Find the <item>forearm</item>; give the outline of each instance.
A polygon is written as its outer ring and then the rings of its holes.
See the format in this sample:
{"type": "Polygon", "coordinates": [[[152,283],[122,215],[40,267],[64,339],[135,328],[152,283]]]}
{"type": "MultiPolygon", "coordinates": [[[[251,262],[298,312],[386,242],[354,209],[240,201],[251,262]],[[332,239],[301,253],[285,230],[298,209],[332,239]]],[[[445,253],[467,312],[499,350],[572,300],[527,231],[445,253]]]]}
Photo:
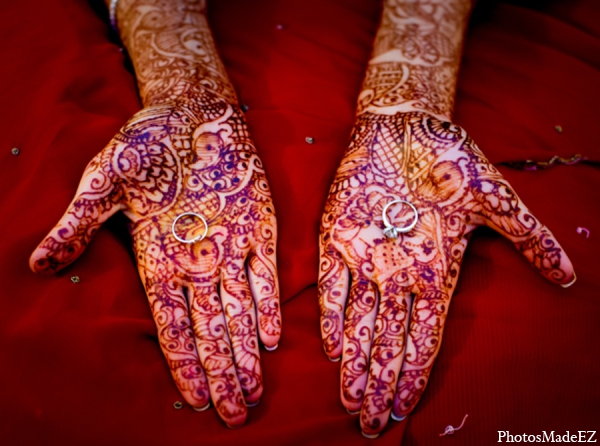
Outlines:
{"type": "Polygon", "coordinates": [[[472,0],[385,0],[380,26],[376,35],[372,57],[369,62],[358,102],[357,114],[370,113],[390,115],[399,112],[424,111],[449,120],[453,111],[457,77],[465,31],[471,6],[472,0]]]}
{"type": "MultiPolygon", "coordinates": [[[[201,95],[208,93],[224,99],[231,103],[237,103],[236,96],[217,51],[206,17],[205,0],[171,0],[167,2],[155,0],[119,0],[116,9],[116,23],[121,38],[132,60],[135,71],[142,103],[146,106],[168,103],[182,94],[197,90],[198,99],[202,101],[201,95]]],[[[104,0],[110,8],[111,0],[104,0]]]]}

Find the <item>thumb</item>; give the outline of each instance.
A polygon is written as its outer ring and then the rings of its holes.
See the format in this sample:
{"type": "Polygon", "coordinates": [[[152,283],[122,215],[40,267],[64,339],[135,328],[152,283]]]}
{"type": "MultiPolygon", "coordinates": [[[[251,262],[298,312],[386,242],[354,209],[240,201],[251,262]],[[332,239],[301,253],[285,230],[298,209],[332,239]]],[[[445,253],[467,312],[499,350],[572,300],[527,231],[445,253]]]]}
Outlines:
{"type": "Polygon", "coordinates": [[[566,254],[554,236],[547,227],[539,223],[539,230],[522,239],[510,236],[508,237],[514,244],[517,249],[521,252],[534,268],[538,270],[541,274],[549,280],[558,284],[566,288],[572,285],[576,280],[576,278],[573,266],[566,254]]]}
{"type": "Polygon", "coordinates": [[[529,210],[506,181],[502,179],[498,181],[486,181],[485,199],[488,203],[483,203],[483,213],[485,217],[485,224],[509,239],[534,268],[549,280],[566,288],[574,283],[576,278],[572,264],[557,240],[547,227],[540,222],[529,210]]]}
{"type": "Polygon", "coordinates": [[[120,202],[121,197],[120,188],[116,186],[110,167],[110,160],[105,152],[100,152],[88,165],[83,175],[74,199],[58,223],[32,253],[29,263],[30,267],[34,272],[48,274],[56,272],[74,261],[83,251],[101,224],[121,208],[120,202]]]}

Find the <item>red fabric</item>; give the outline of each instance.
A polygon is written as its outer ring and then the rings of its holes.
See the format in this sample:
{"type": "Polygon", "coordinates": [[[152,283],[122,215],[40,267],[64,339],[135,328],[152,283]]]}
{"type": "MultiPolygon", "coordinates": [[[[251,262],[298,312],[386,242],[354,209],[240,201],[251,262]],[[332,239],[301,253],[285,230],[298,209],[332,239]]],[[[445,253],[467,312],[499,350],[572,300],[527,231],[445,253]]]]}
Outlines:
{"type": "MultiPolygon", "coordinates": [[[[266,390],[260,404],[250,410],[246,427],[233,431],[226,428],[212,410],[201,413],[172,407],[180,398],[158,346],[153,322],[135,269],[123,218],[113,218],[97,235],[82,258],[57,277],[35,277],[26,266],[29,254],[67,208],[85,164],[139,107],[134,80],[117,45],[111,44],[104,5],[77,0],[5,0],[0,15],[0,96],[2,106],[0,124],[0,242],[2,281],[0,324],[0,440],[5,445],[346,444],[370,444],[360,434],[357,416],[348,416],[339,402],[339,363],[330,363],[321,351],[316,294],[318,224],[327,190],[353,124],[354,106],[382,6],[376,0],[224,0],[209,2],[210,22],[225,63],[247,112],[248,123],[266,166],[277,209],[280,232],[279,261],[285,327],[278,351],[263,354],[266,390]],[[304,142],[307,135],[316,139],[312,146],[304,142]],[[11,155],[11,147],[21,148],[18,156],[11,155]],[[71,283],[72,275],[79,275],[81,283],[71,283]]],[[[535,214],[551,228],[574,263],[579,281],[568,291],[547,282],[532,270],[508,242],[489,230],[478,230],[471,240],[447,323],[442,349],[422,401],[406,422],[392,422],[376,443],[393,445],[496,444],[499,429],[512,434],[600,430],[600,335],[600,258],[600,174],[594,167],[579,165],[540,172],[520,172],[503,168],[503,172],[535,214]],[[447,425],[458,426],[466,412],[470,418],[454,436],[439,437],[447,425]],[[589,239],[575,232],[580,225],[591,231],[589,239]]],[[[468,33],[459,83],[455,121],[466,128],[493,162],[582,154],[597,159],[600,92],[600,6],[596,0],[507,3],[480,0],[468,33]]]]}

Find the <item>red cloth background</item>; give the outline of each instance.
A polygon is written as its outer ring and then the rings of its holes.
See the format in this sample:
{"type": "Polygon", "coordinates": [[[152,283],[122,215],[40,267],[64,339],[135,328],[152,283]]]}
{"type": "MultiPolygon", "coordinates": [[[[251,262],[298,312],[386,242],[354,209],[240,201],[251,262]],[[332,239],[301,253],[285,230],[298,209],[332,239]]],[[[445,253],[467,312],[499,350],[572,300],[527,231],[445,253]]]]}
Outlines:
{"type": "MultiPolygon", "coordinates": [[[[348,416],[339,402],[339,364],[330,363],[321,351],[316,294],[318,224],[328,187],[349,137],[356,100],[382,5],[376,0],[225,0],[209,2],[209,13],[217,44],[242,102],[248,105],[247,120],[267,169],[277,209],[280,232],[279,261],[285,327],[278,351],[263,354],[266,387],[261,403],[250,411],[246,427],[233,431],[226,428],[212,410],[201,413],[172,407],[180,398],[158,346],[154,324],[135,268],[122,216],[111,219],[99,233],[79,261],[55,277],[39,277],[28,271],[28,255],[67,208],[86,163],[139,107],[134,80],[110,34],[103,4],[80,0],[3,0],[0,15],[0,212],[1,291],[0,332],[0,443],[4,445],[127,445],[325,444],[482,445],[497,443],[499,429],[512,434],[600,430],[600,274],[600,176],[597,168],[579,165],[529,173],[500,168],[534,213],[552,229],[573,261],[579,281],[567,291],[542,279],[505,240],[489,230],[478,230],[472,237],[448,318],[443,345],[424,397],[407,421],[391,423],[379,440],[366,440],[360,434],[357,416],[348,416]],[[466,425],[452,436],[439,437],[447,425],[457,426],[467,412],[466,425]],[[581,226],[591,230],[589,239],[575,231],[581,226]],[[21,148],[20,156],[11,155],[11,147],[21,148]],[[304,142],[307,135],[316,138],[312,146],[304,142]],[[74,274],[82,279],[77,285],[70,281],[74,274]]],[[[599,159],[600,49],[600,3],[595,0],[499,2],[481,0],[471,20],[459,82],[455,121],[466,128],[493,162],[580,154],[599,159]]]]}

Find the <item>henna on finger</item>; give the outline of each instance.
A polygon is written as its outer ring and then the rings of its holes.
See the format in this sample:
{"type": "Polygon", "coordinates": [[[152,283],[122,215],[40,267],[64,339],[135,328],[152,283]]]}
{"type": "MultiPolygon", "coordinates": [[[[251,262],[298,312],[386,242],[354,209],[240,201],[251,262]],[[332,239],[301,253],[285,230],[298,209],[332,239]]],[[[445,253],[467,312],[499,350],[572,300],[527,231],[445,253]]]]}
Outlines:
{"type": "Polygon", "coordinates": [[[188,313],[187,300],[180,285],[159,282],[149,274],[145,272],[145,287],[150,305],[157,328],[159,343],[167,361],[176,385],[185,399],[191,406],[196,408],[206,406],[210,400],[210,394],[207,380],[200,361],[196,347],[192,325],[188,313]]]}
{"type": "Polygon", "coordinates": [[[262,378],[254,302],[251,295],[243,262],[229,264],[222,270],[221,285],[219,291],[226,320],[237,374],[246,402],[252,404],[259,400],[263,390],[262,378]]]}
{"type": "Polygon", "coordinates": [[[330,359],[335,360],[342,355],[342,347],[344,315],[350,280],[348,268],[343,262],[340,253],[335,250],[330,243],[327,243],[328,234],[324,234],[325,239],[320,242],[320,262],[318,287],[319,293],[319,303],[321,314],[320,320],[322,341],[324,350],[330,359]]]}
{"type": "MultiPolygon", "coordinates": [[[[344,354],[341,366],[343,404],[351,410],[361,409],[361,424],[365,434],[374,435],[384,428],[392,403],[395,417],[404,416],[414,408],[424,390],[440,345],[451,296],[455,288],[465,250],[472,231],[479,225],[491,225],[512,241],[536,269],[560,284],[574,276],[570,262],[554,238],[528,210],[463,129],[426,113],[412,112],[392,115],[363,114],[359,116],[348,148],[332,184],[321,225],[321,300],[331,305],[321,305],[322,319],[332,326],[331,304],[344,305],[344,300],[331,298],[331,291],[344,282],[339,273],[339,265],[347,264],[353,273],[353,281],[344,316],[344,354]],[[398,321],[390,325],[390,314],[400,314],[399,303],[392,312],[385,304],[390,295],[403,296],[408,294],[416,295],[411,311],[404,309],[410,320],[405,352],[403,335],[398,321]],[[418,211],[418,221],[412,229],[391,239],[384,235],[384,209],[393,226],[404,228],[414,221],[414,209],[418,211]],[[377,288],[371,284],[377,284],[382,294],[381,303],[377,306],[377,288]],[[414,206],[403,206],[402,201],[414,206]]],[[[323,333],[325,342],[331,331],[327,325],[323,333]]]]}
{"type": "Polygon", "coordinates": [[[84,172],[74,199],[58,223],[38,246],[31,256],[29,264],[31,269],[36,273],[51,274],[56,272],[73,262],[81,255],[101,225],[112,215],[123,208],[122,203],[122,194],[115,175],[111,168],[107,163],[107,158],[101,153],[90,162],[84,172]]]}
{"type": "Polygon", "coordinates": [[[244,423],[247,415],[246,405],[233,358],[233,353],[220,297],[217,292],[215,284],[203,282],[195,282],[190,284],[193,296],[190,303],[190,309],[199,356],[208,381],[212,402],[223,421],[230,427],[238,426],[244,423]]]}
{"type": "Polygon", "coordinates": [[[370,348],[374,335],[376,312],[379,299],[375,284],[362,276],[355,271],[353,275],[353,282],[350,290],[344,318],[343,348],[341,366],[341,393],[343,405],[350,411],[357,411],[362,407],[369,368],[370,354],[370,348]]]}
{"type": "Polygon", "coordinates": [[[116,211],[123,210],[130,221],[129,226],[139,273],[146,290],[158,331],[158,338],[177,385],[188,403],[196,407],[205,407],[209,393],[220,416],[231,426],[242,424],[247,414],[244,391],[250,402],[257,400],[262,390],[262,379],[258,352],[257,325],[266,345],[277,345],[281,328],[275,250],[277,234],[274,209],[263,166],[251,139],[234,91],[216,50],[206,18],[204,2],[195,0],[120,0],[115,11],[119,32],[132,60],[144,108],[133,116],[90,164],[83,177],[76,197],[61,221],[32,255],[31,268],[40,271],[56,271],[75,259],[83,250],[101,224],[116,211]],[[222,304],[216,288],[220,278],[226,309],[222,304]],[[257,303],[259,317],[256,321],[253,297],[257,303]],[[246,276],[247,266],[250,270],[251,289],[246,276]]]}
{"type": "Polygon", "coordinates": [[[394,401],[399,373],[404,356],[407,327],[410,313],[411,298],[410,294],[396,285],[392,279],[380,289],[381,298],[375,326],[375,335],[371,348],[371,358],[365,396],[362,407],[360,421],[363,432],[367,434],[374,434],[379,432],[387,423],[394,401]]]}
{"type": "Polygon", "coordinates": [[[432,288],[427,289],[415,297],[413,305],[411,321],[409,325],[405,356],[397,386],[393,411],[396,418],[402,418],[413,410],[425,389],[433,364],[441,346],[442,337],[450,302],[450,297],[454,287],[445,292],[432,288]]]}
{"type": "Polygon", "coordinates": [[[256,249],[255,253],[251,253],[247,261],[247,270],[251,290],[254,297],[257,311],[258,321],[257,327],[260,338],[267,349],[273,350],[278,344],[282,326],[278,284],[276,276],[275,251],[275,245],[274,240],[269,240],[271,241],[263,243],[256,249]]]}

